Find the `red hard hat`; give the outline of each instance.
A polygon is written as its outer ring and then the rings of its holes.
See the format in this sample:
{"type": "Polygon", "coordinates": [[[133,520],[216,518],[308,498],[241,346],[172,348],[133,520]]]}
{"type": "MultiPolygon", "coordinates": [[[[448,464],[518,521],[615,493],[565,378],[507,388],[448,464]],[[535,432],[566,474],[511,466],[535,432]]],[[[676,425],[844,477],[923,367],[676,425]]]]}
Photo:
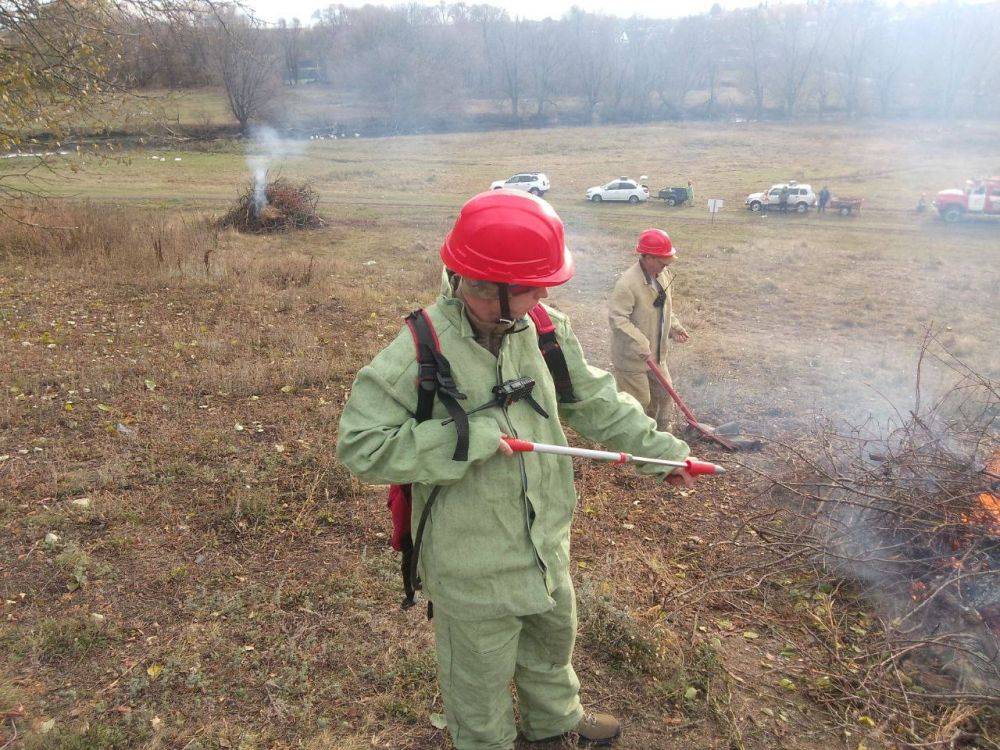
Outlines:
{"type": "Polygon", "coordinates": [[[441,259],[447,268],[463,277],[499,283],[545,287],[555,286],[570,280],[575,269],[571,254],[565,246],[563,224],[549,203],[533,195],[519,191],[501,189],[484,192],[472,198],[463,206],[456,222],[441,248],[441,259]]]}
{"type": "Polygon", "coordinates": [[[646,229],[640,236],[637,243],[636,251],[641,254],[667,258],[677,255],[670,238],[665,231],[658,229],[646,229]]]}

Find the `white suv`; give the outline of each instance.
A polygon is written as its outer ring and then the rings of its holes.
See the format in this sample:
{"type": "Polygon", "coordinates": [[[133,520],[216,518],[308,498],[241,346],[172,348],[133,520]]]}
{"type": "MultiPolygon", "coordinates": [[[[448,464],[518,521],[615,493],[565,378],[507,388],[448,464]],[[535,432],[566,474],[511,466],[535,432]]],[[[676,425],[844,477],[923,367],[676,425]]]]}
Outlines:
{"type": "Polygon", "coordinates": [[[625,201],[634,204],[648,200],[649,196],[649,191],[647,187],[626,177],[622,177],[602,186],[591,187],[586,192],[587,200],[597,203],[604,201],[625,201]]]}
{"type": "Polygon", "coordinates": [[[550,188],[549,180],[546,174],[538,172],[516,174],[506,180],[495,181],[491,183],[491,189],[502,189],[500,188],[523,190],[528,192],[537,196],[543,196],[550,188]]]}
{"type": "Polygon", "coordinates": [[[801,213],[807,212],[809,208],[816,205],[817,198],[810,185],[791,182],[772,185],[766,192],[753,193],[747,196],[745,203],[747,209],[754,212],[760,212],[766,210],[774,210],[779,206],[781,193],[784,188],[788,187],[788,209],[801,213]]]}

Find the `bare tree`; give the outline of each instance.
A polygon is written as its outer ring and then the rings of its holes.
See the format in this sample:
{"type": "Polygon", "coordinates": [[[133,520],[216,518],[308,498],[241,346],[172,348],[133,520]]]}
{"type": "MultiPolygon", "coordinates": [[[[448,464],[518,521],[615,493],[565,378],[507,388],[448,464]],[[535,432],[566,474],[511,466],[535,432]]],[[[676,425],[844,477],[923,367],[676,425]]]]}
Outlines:
{"type": "Polygon", "coordinates": [[[311,54],[315,61],[317,75],[320,81],[329,85],[338,81],[334,70],[342,64],[341,58],[346,47],[347,28],[346,8],[332,5],[312,15],[316,22],[309,35],[309,43],[311,54]]]}
{"type": "Polygon", "coordinates": [[[892,22],[883,14],[873,45],[871,76],[880,115],[887,118],[896,104],[901,75],[906,63],[903,41],[903,28],[901,24],[892,22]]]}
{"type": "Polygon", "coordinates": [[[604,98],[606,108],[609,112],[612,120],[618,119],[622,101],[629,86],[632,69],[629,59],[632,53],[632,40],[627,31],[621,30],[616,34],[611,47],[606,53],[609,59],[606,93],[604,98]]]}
{"type": "Polygon", "coordinates": [[[738,58],[736,51],[737,43],[732,34],[732,24],[728,23],[720,9],[711,13],[704,20],[706,28],[702,50],[702,64],[701,83],[707,93],[707,99],[704,108],[704,116],[709,119],[717,116],[720,103],[720,92],[726,71],[738,58]]]}
{"type": "Polygon", "coordinates": [[[218,19],[218,39],[217,61],[221,78],[232,114],[238,122],[242,133],[246,133],[252,121],[261,119],[273,104],[277,91],[277,57],[272,43],[259,21],[233,12],[218,19]]]}
{"type": "Polygon", "coordinates": [[[651,111],[651,94],[653,87],[653,80],[655,59],[654,48],[654,28],[655,24],[638,18],[632,18],[625,22],[623,33],[628,36],[629,43],[627,73],[624,92],[625,112],[632,120],[643,121],[649,119],[651,111]]]}
{"type": "Polygon", "coordinates": [[[587,14],[575,7],[567,14],[569,54],[575,74],[576,88],[583,96],[587,109],[588,117],[592,122],[597,116],[597,109],[610,71],[609,54],[615,39],[615,30],[614,19],[587,14]]]}
{"type": "Polygon", "coordinates": [[[687,95],[694,90],[704,78],[707,64],[709,26],[706,17],[690,17],[676,22],[665,31],[660,43],[656,45],[658,53],[654,83],[662,113],[669,117],[680,117],[684,111],[687,95]]]}
{"type": "Polygon", "coordinates": [[[520,102],[523,94],[525,69],[530,62],[527,58],[527,36],[524,22],[519,19],[510,20],[503,19],[484,19],[483,32],[487,58],[498,80],[499,86],[510,106],[512,118],[517,122],[520,117],[520,102]]]}
{"type": "Polygon", "coordinates": [[[781,8],[777,20],[777,67],[784,110],[787,117],[794,116],[816,62],[817,52],[830,33],[822,9],[799,6],[781,8]]]}
{"type": "Polygon", "coordinates": [[[836,25],[836,67],[838,74],[837,79],[847,118],[853,118],[859,114],[862,103],[864,81],[868,76],[869,65],[879,33],[879,19],[877,13],[877,6],[870,0],[864,2],[840,7],[837,12],[838,17],[836,25]]]}
{"type": "Polygon", "coordinates": [[[744,86],[753,103],[753,117],[758,120],[763,116],[766,104],[768,73],[768,67],[774,63],[769,54],[771,47],[769,18],[763,8],[757,8],[741,13],[739,18],[741,49],[742,53],[739,58],[739,67],[744,86]]]}
{"type": "Polygon", "coordinates": [[[286,83],[291,86],[296,86],[300,78],[300,69],[302,58],[302,27],[298,18],[293,18],[289,25],[283,18],[278,21],[278,38],[282,53],[286,83]]]}
{"type": "Polygon", "coordinates": [[[922,36],[922,49],[927,59],[935,62],[927,67],[925,78],[927,92],[933,97],[927,106],[937,114],[946,118],[954,113],[962,95],[969,97],[965,101],[971,103],[976,83],[987,68],[989,56],[996,57],[995,37],[998,14],[994,6],[966,8],[951,4],[941,4],[930,9],[927,25],[922,36]]]}
{"type": "Polygon", "coordinates": [[[430,122],[445,125],[453,119],[455,107],[461,100],[462,93],[460,60],[448,44],[440,18],[433,7],[422,9],[419,14],[406,14],[394,9],[374,6],[348,10],[345,26],[345,46],[351,52],[345,55],[343,74],[348,84],[354,87],[382,117],[384,125],[391,131],[399,131],[430,122]]]}
{"type": "Polygon", "coordinates": [[[1000,6],[994,4],[969,9],[972,22],[972,31],[963,85],[968,92],[969,111],[976,115],[982,115],[997,104],[997,88],[990,84],[996,81],[997,58],[1000,45],[1000,6]]]}
{"type": "Polygon", "coordinates": [[[565,44],[556,21],[547,19],[528,29],[527,48],[531,50],[527,73],[528,86],[532,97],[535,101],[535,118],[542,119],[546,105],[554,104],[557,87],[560,83],[559,77],[563,71],[563,61],[565,57],[565,44]]]}
{"type": "Polygon", "coordinates": [[[1000,112],[1000,97],[996,96],[1000,88],[1000,55],[996,54],[1000,41],[1000,31],[998,27],[1000,23],[1000,8],[995,8],[991,19],[986,26],[992,32],[992,41],[985,47],[991,51],[983,56],[983,62],[981,71],[975,78],[973,111],[977,116],[984,117],[997,116],[1000,112]]]}
{"type": "Polygon", "coordinates": [[[455,120],[472,116],[464,96],[495,97],[516,120],[528,114],[540,119],[557,106],[573,100],[592,122],[603,113],[630,122],[656,117],[712,117],[735,102],[757,119],[777,104],[789,118],[816,110],[822,115],[839,109],[852,118],[873,109],[885,117],[905,110],[913,114],[999,116],[1000,6],[944,3],[926,7],[889,6],[889,0],[850,0],[710,13],[675,20],[623,19],[573,9],[558,20],[539,22],[512,20],[501,6],[443,2],[428,6],[330,6],[314,14],[315,25],[303,28],[296,20],[268,30],[230,9],[198,15],[189,4],[210,0],[0,0],[0,144],[0,151],[19,147],[36,135],[63,140],[81,120],[111,121],[106,105],[111,92],[124,95],[129,87],[184,87],[222,81],[236,119],[244,129],[273,101],[280,76],[293,85],[314,68],[316,79],[364,101],[369,110],[391,129],[452,126],[455,120]],[[184,12],[165,12],[173,2],[185,4],[184,12]]]}

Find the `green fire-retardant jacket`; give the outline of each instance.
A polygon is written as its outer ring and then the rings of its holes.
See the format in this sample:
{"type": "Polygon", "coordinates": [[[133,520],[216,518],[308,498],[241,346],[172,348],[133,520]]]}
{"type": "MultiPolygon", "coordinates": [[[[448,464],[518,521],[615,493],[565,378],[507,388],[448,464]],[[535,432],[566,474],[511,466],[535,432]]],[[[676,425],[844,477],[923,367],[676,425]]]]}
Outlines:
{"type": "MultiPolygon", "coordinates": [[[[515,326],[522,331],[505,336],[498,358],[477,343],[462,300],[443,295],[428,311],[460,391],[468,396],[463,405],[468,411],[490,400],[494,384],[520,376],[536,380],[533,396],[550,416],[544,419],[524,400],[502,410],[496,406],[470,416],[469,460],[464,463],[452,460],[457,438],[454,424],[440,424],[449,414],[436,398],[432,420],[415,423],[417,366],[413,340],[407,327],[358,374],[340,420],[337,454],[346,467],[363,480],[373,483],[413,483],[413,533],[433,485],[442,485],[424,533],[418,564],[427,597],[452,617],[471,620],[542,613],[554,605],[550,593],[565,582],[569,568],[570,529],[576,498],[570,457],[521,452],[510,458],[497,452],[501,432],[527,440],[567,445],[560,418],[583,436],[614,450],[650,457],[684,460],[689,452],[686,443],[659,431],[631,396],[618,393],[611,375],[588,365],[565,316],[549,308],[569,369],[578,403],[558,404],[552,379],[539,349],[534,325],[527,316],[515,326]]],[[[664,475],[670,468],[645,464],[639,472],[664,475]]]]}

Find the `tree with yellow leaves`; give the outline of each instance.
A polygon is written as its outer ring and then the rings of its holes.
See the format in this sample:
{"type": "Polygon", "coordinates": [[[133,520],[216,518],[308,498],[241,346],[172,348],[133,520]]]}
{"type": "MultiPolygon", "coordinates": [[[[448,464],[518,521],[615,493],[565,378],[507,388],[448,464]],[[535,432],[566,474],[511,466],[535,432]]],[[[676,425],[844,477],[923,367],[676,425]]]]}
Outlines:
{"type": "Polygon", "coordinates": [[[0,212],[6,200],[33,193],[31,180],[34,173],[51,165],[43,152],[60,149],[75,125],[85,120],[102,121],[108,113],[112,94],[122,89],[109,73],[127,39],[125,22],[153,18],[169,18],[176,14],[194,12],[196,5],[179,5],[172,0],[0,0],[0,155],[26,150],[35,156],[26,160],[24,168],[0,171],[0,212]]]}

